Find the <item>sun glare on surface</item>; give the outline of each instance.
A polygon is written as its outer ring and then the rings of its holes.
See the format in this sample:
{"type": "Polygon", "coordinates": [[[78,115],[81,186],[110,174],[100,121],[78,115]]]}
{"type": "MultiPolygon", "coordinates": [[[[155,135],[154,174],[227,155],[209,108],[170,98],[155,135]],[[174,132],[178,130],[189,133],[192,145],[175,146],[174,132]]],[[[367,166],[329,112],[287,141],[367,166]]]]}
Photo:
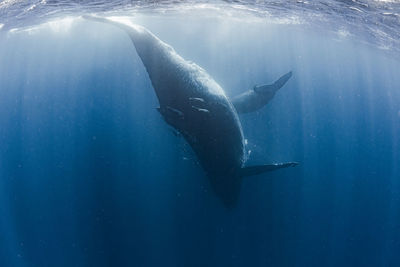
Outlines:
{"type": "Polygon", "coordinates": [[[52,31],[57,32],[65,32],[69,31],[75,19],[76,18],[71,17],[67,17],[59,20],[56,20],[48,22],[44,25],[48,25],[51,29],[52,31]]]}

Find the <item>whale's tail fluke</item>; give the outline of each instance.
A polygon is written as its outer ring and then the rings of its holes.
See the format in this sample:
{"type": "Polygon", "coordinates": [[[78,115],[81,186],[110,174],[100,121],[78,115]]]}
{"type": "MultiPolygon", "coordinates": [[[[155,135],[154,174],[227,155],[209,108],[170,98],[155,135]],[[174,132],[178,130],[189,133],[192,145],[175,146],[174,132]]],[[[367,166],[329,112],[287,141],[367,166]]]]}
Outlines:
{"type": "Polygon", "coordinates": [[[298,165],[298,163],[296,162],[289,162],[285,163],[279,163],[267,165],[260,165],[244,167],[240,170],[240,176],[244,177],[249,176],[257,175],[266,172],[273,171],[278,169],[290,167],[294,167],[298,165]]]}

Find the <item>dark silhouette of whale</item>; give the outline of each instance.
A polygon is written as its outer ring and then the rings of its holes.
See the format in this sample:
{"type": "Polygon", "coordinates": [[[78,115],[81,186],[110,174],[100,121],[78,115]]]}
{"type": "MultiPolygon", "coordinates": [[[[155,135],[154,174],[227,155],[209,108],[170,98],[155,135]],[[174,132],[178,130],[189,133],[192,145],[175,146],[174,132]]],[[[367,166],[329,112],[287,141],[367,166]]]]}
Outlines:
{"type": "MultiPolygon", "coordinates": [[[[244,167],[246,157],[245,144],[241,124],[239,120],[237,111],[232,103],[226,96],[222,88],[200,67],[194,63],[185,60],[175,52],[173,48],[160,40],[144,27],[136,25],[122,23],[105,18],[90,16],[83,16],[87,19],[114,25],[124,30],[129,36],[133,43],[135,48],[145,67],[159,101],[160,106],[158,110],[166,122],[178,131],[186,140],[192,148],[209,178],[210,182],[218,197],[223,201],[226,206],[234,206],[238,198],[243,177],[296,165],[298,164],[293,162],[244,167]]],[[[250,107],[254,101],[252,93],[236,98],[237,109],[241,112],[248,112],[254,110],[250,107]]],[[[275,91],[288,80],[291,74],[286,74],[285,82],[279,83],[274,87],[275,91]]],[[[265,104],[273,97],[265,97],[261,102],[265,104]]],[[[258,108],[264,105],[257,103],[258,108]]]]}

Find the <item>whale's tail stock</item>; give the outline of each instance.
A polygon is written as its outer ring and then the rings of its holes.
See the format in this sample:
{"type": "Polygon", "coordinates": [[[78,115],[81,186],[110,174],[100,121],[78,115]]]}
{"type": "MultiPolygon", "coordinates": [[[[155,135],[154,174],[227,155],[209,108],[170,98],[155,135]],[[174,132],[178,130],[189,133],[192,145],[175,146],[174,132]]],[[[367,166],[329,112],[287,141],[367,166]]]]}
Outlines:
{"type": "Polygon", "coordinates": [[[249,176],[257,175],[262,173],[276,170],[289,167],[294,167],[298,165],[300,163],[294,162],[288,162],[286,163],[280,163],[265,165],[259,165],[244,167],[240,169],[240,176],[244,177],[249,176]]]}

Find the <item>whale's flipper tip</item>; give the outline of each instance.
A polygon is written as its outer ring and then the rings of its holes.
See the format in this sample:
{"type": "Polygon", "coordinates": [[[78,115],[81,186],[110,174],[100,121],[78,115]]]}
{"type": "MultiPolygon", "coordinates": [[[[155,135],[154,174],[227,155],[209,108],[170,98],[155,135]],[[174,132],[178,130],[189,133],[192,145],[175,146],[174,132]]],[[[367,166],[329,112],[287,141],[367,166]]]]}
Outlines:
{"type": "Polygon", "coordinates": [[[257,175],[262,173],[272,171],[283,168],[292,167],[299,165],[299,163],[297,162],[288,162],[286,163],[280,163],[265,165],[260,165],[245,167],[240,170],[240,176],[244,177],[249,176],[257,175]]]}
{"type": "Polygon", "coordinates": [[[253,89],[239,95],[232,99],[232,103],[239,114],[248,113],[256,111],[263,107],[272,100],[277,91],[284,86],[292,76],[294,72],[290,71],[283,75],[277,80],[273,84],[258,85],[254,86],[253,89]]]}
{"type": "Polygon", "coordinates": [[[293,73],[292,71],[289,72],[283,75],[277,80],[272,84],[263,85],[259,86],[254,86],[254,91],[258,93],[265,93],[269,92],[271,93],[275,93],[286,84],[287,81],[292,77],[293,73]]]}
{"type": "Polygon", "coordinates": [[[279,89],[292,77],[293,73],[292,71],[289,72],[280,77],[274,84],[277,88],[278,89],[279,89]]]}

